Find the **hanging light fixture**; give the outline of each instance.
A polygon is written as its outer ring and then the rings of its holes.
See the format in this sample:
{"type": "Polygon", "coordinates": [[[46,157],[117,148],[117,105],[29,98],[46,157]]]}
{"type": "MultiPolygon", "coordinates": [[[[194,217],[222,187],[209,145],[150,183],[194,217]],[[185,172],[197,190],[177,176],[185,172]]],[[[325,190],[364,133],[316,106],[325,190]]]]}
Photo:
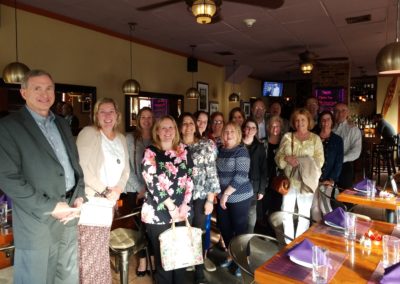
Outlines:
{"type": "Polygon", "coordinates": [[[300,64],[300,68],[303,74],[310,74],[312,71],[314,67],[312,63],[310,62],[304,62],[300,64]]]}
{"type": "Polygon", "coordinates": [[[397,0],[397,9],[396,32],[396,41],[389,44],[383,47],[379,52],[376,58],[376,62],[377,70],[380,74],[400,74],[400,54],[399,31],[399,18],[400,4],[400,0],[397,0]]]}
{"type": "Polygon", "coordinates": [[[5,83],[20,83],[24,76],[29,70],[29,68],[24,64],[19,62],[18,59],[18,31],[17,10],[17,1],[15,0],[14,3],[14,8],[15,16],[14,14],[15,26],[15,35],[16,57],[16,61],[9,64],[4,68],[3,73],[3,79],[5,83]]]}
{"type": "MultiPolygon", "coordinates": [[[[191,71],[192,75],[192,84],[190,88],[186,91],[186,98],[189,99],[198,99],[200,95],[200,94],[196,88],[194,86],[194,71],[191,71]]],[[[194,59],[194,47],[195,49],[196,45],[190,45],[190,46],[192,50],[192,56],[194,59]]],[[[197,73],[197,69],[196,67],[196,71],[197,73]]]]}
{"type": "Polygon", "coordinates": [[[140,91],[140,85],[137,81],[133,79],[132,72],[132,30],[133,32],[135,25],[136,27],[136,23],[129,23],[130,31],[129,30],[130,50],[130,79],[126,80],[123,84],[122,89],[124,94],[127,95],[138,95],[140,91]]]}
{"type": "Polygon", "coordinates": [[[211,22],[212,18],[216,12],[217,8],[217,7],[214,0],[195,0],[192,5],[191,9],[193,14],[196,18],[197,23],[202,24],[208,24],[211,22]]]}
{"type": "Polygon", "coordinates": [[[235,83],[235,72],[236,60],[233,60],[233,66],[232,83],[232,92],[229,96],[229,102],[238,102],[240,101],[240,97],[239,94],[235,93],[234,89],[235,83]]]}

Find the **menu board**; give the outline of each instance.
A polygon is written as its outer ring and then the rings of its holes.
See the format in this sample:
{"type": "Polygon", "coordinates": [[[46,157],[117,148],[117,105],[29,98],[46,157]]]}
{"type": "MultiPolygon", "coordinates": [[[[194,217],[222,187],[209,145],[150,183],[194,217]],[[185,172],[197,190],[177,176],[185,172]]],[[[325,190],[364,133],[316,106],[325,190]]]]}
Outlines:
{"type": "Polygon", "coordinates": [[[319,112],[326,111],[324,110],[333,111],[335,105],[340,102],[344,102],[345,94],[345,88],[341,87],[328,87],[326,88],[316,88],[315,91],[315,96],[318,100],[319,104],[319,112]]]}

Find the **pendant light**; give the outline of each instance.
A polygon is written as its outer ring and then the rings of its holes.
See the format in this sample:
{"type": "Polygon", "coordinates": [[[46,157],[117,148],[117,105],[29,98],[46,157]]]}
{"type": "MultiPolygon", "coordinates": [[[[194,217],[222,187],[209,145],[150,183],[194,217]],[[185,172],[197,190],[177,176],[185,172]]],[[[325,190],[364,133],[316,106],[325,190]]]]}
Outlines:
{"type": "Polygon", "coordinates": [[[10,83],[19,84],[25,75],[29,70],[29,68],[24,64],[19,62],[18,59],[18,31],[17,10],[17,1],[15,0],[14,3],[14,9],[15,31],[15,35],[16,57],[16,61],[9,64],[4,68],[3,73],[3,79],[5,83],[10,83]]]}
{"type": "Polygon", "coordinates": [[[397,9],[396,32],[396,41],[389,44],[383,47],[379,52],[376,58],[376,62],[377,70],[380,74],[400,74],[400,54],[399,31],[399,18],[400,4],[400,0],[397,0],[397,9]]]}
{"type": "Polygon", "coordinates": [[[239,94],[235,93],[234,90],[235,82],[236,60],[233,60],[233,66],[232,83],[232,92],[229,96],[229,102],[239,102],[240,100],[240,98],[239,94]]]}
{"type": "Polygon", "coordinates": [[[130,79],[126,80],[123,84],[122,89],[124,94],[127,95],[138,95],[140,91],[140,85],[137,81],[133,79],[132,73],[132,30],[133,32],[135,25],[136,27],[136,23],[128,23],[130,30],[129,30],[130,50],[130,79]]]}
{"type": "Polygon", "coordinates": [[[212,18],[216,12],[217,8],[215,2],[212,0],[195,0],[192,5],[191,9],[193,14],[196,18],[197,23],[202,24],[207,24],[211,23],[212,19],[212,18]]]}
{"type": "MultiPolygon", "coordinates": [[[[198,99],[200,95],[198,91],[194,86],[194,71],[191,71],[192,75],[192,84],[190,88],[186,91],[186,98],[189,99],[198,99]]],[[[196,45],[190,45],[190,46],[192,49],[192,56],[194,59],[194,47],[195,49],[196,45]]]]}

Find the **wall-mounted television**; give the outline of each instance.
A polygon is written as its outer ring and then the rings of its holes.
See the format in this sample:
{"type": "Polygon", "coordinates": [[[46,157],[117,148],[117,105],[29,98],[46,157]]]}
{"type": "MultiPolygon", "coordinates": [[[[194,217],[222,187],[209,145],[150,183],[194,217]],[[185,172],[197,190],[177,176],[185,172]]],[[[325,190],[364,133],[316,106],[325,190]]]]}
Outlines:
{"type": "Polygon", "coordinates": [[[283,88],[283,84],[282,82],[264,81],[263,80],[262,87],[262,95],[268,97],[280,97],[282,96],[283,88]]]}

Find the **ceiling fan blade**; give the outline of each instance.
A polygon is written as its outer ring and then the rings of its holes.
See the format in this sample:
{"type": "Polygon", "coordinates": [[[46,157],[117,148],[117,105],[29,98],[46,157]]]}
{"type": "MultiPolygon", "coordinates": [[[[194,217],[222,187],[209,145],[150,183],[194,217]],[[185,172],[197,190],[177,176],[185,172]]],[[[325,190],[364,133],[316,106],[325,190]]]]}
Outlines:
{"type": "Polygon", "coordinates": [[[350,59],[347,57],[328,57],[324,58],[318,58],[317,61],[347,61],[350,59]]]}
{"type": "Polygon", "coordinates": [[[160,8],[169,5],[181,2],[184,2],[181,0],[167,0],[165,1],[160,2],[152,4],[151,4],[144,6],[136,8],[136,10],[141,11],[148,11],[150,10],[160,8]]]}
{"type": "Polygon", "coordinates": [[[250,5],[263,7],[271,9],[275,9],[279,8],[284,4],[284,0],[224,0],[226,1],[233,2],[237,3],[250,5]]]}

